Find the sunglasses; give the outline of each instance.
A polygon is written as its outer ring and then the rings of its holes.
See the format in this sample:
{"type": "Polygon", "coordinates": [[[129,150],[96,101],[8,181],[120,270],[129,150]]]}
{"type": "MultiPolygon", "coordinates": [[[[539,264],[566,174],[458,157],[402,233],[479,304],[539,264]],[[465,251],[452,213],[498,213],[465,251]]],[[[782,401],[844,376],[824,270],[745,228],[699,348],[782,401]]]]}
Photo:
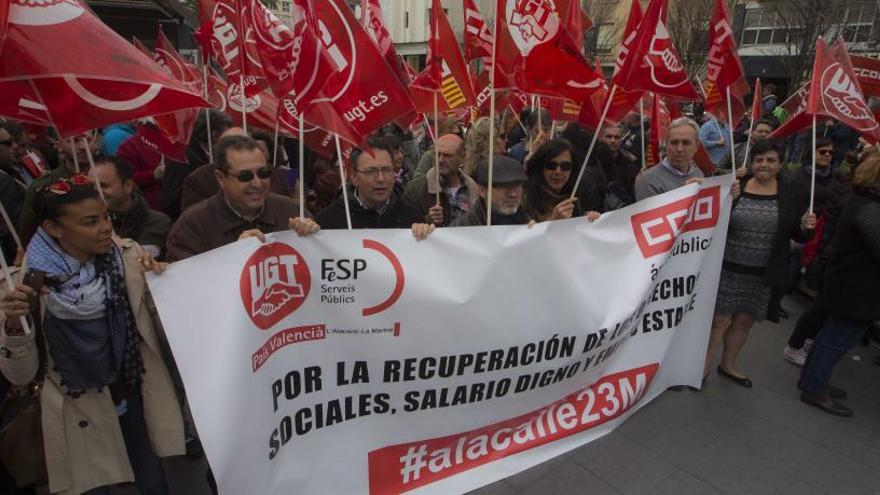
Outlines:
{"type": "Polygon", "coordinates": [[[255,175],[261,179],[267,179],[271,177],[272,171],[270,168],[264,167],[259,169],[255,172],[248,170],[242,171],[235,175],[233,175],[225,171],[221,171],[224,175],[236,178],[240,182],[245,183],[249,182],[253,180],[255,175]]]}
{"type": "Polygon", "coordinates": [[[823,149],[820,149],[816,150],[816,153],[822,155],[829,155],[833,154],[833,150],[823,149]]]}
{"type": "Polygon", "coordinates": [[[557,168],[564,172],[572,171],[573,166],[572,162],[568,161],[561,162],[557,162],[549,161],[544,164],[544,169],[548,171],[552,171],[557,169],[557,168]]]}
{"type": "Polygon", "coordinates": [[[89,178],[83,174],[76,174],[68,178],[62,178],[56,181],[38,189],[38,191],[46,190],[57,195],[63,195],[69,193],[74,185],[85,185],[90,184],[89,178]]]}

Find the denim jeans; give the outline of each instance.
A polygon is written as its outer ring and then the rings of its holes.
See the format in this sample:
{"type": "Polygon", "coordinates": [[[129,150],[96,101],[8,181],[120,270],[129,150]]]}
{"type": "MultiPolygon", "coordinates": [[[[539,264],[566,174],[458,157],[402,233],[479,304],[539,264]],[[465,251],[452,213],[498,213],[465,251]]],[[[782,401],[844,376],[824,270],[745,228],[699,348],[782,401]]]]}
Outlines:
{"type": "Polygon", "coordinates": [[[824,394],[829,380],[835,366],[844,355],[857,344],[867,328],[868,324],[863,322],[859,322],[838,316],[830,315],[826,321],[815,340],[803,367],[798,385],[803,391],[816,395],[824,394]]]}
{"type": "MultiPolygon", "coordinates": [[[[165,476],[159,457],[153,452],[144,418],[142,397],[139,389],[127,399],[127,411],[118,417],[125,443],[129,461],[134,472],[136,485],[142,495],[165,495],[169,493],[165,476]]],[[[85,495],[111,495],[110,485],[89,490],[85,495]]]]}

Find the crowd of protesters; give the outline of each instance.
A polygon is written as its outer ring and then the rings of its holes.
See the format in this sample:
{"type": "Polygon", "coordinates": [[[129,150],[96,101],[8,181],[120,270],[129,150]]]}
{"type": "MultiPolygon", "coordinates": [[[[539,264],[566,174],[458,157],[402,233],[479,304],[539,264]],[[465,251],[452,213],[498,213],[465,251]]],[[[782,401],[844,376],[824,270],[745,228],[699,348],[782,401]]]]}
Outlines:
{"type": "Polygon", "coordinates": [[[575,123],[558,133],[546,110],[535,109],[495,120],[479,119],[467,128],[452,117],[441,122],[434,141],[424,128],[415,132],[389,124],[348,156],[345,188],[336,162],[309,152],[304,163],[296,163],[296,141],[257,132],[246,133],[221,112],[210,110],[210,129],[202,111],[183,162],[168,160],[142,142],[136,130],[150,122],[120,124],[73,139],[61,139],[14,122],[0,122],[0,201],[15,225],[0,232],[6,262],[31,276],[3,295],[0,361],[3,395],[25,405],[3,417],[0,443],[17,442],[18,456],[0,445],[3,469],[0,491],[12,493],[11,473],[20,485],[48,479],[50,492],[104,494],[114,485],[134,479],[142,494],[169,493],[159,457],[182,455],[197,441],[187,417],[182,387],[142,274],[245,238],[291,229],[306,237],[322,229],[407,228],[421,241],[437,228],[491,225],[523,225],[581,217],[586,220],[705,178],[693,160],[701,143],[721,174],[736,170],[734,202],[705,367],[707,377],[722,347],[717,374],[747,388],[753,383],[736,363],[754,323],[786,317],[781,297],[800,286],[815,294],[812,306],[802,314],[782,356],[803,368],[798,385],[804,402],[841,417],[853,414],[842,402],[846,391],[828,383],[834,366],[880,319],[875,295],[880,286],[880,151],[870,147],[860,150],[840,123],[826,122],[815,145],[815,172],[809,142],[798,136],[783,143],[766,139],[777,124],[774,99],[765,98],[765,118],[731,131],[724,122],[708,115],[678,118],[669,123],[664,157],[656,166],[643,170],[641,142],[650,125],[635,114],[601,129],[597,145],[582,171],[592,135],[575,123]],[[42,432],[16,431],[28,413],[41,415],[42,432]],[[494,134],[493,174],[489,181],[489,138],[494,134]],[[809,209],[812,173],[816,175],[814,206],[809,209]],[[300,167],[304,167],[305,183],[298,182],[300,167]],[[805,150],[794,161],[791,149],[805,150]],[[24,399],[37,397],[39,409],[24,399]]]}

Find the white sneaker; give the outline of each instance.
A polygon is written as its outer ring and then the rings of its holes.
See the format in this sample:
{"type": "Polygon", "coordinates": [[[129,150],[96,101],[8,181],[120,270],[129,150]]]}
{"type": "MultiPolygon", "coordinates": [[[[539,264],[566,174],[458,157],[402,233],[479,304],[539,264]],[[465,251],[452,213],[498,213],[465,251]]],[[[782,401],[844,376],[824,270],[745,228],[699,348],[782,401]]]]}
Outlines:
{"type": "Polygon", "coordinates": [[[802,349],[805,355],[808,355],[814,341],[813,339],[805,339],[802,349]]]}
{"type": "Polygon", "coordinates": [[[786,345],[783,352],[785,360],[794,364],[798,366],[803,366],[807,357],[807,353],[804,348],[800,349],[792,349],[790,346],[786,345]]]}

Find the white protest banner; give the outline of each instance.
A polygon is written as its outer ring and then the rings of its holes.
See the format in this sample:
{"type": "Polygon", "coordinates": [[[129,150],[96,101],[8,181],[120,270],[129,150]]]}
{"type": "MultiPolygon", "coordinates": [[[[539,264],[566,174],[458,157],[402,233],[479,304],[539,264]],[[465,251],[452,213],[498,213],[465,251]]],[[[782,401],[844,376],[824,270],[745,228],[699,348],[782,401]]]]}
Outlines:
{"type": "Polygon", "coordinates": [[[251,238],[176,264],[148,280],[184,382],[195,422],[222,494],[457,493],[471,490],[545,461],[606,434],[672,384],[700,385],[726,236],[732,177],[708,179],[606,215],[592,225],[583,218],[524,226],[437,229],[426,241],[416,242],[408,230],[323,231],[305,239],[288,232],[270,235],[265,245],[251,238]]]}

